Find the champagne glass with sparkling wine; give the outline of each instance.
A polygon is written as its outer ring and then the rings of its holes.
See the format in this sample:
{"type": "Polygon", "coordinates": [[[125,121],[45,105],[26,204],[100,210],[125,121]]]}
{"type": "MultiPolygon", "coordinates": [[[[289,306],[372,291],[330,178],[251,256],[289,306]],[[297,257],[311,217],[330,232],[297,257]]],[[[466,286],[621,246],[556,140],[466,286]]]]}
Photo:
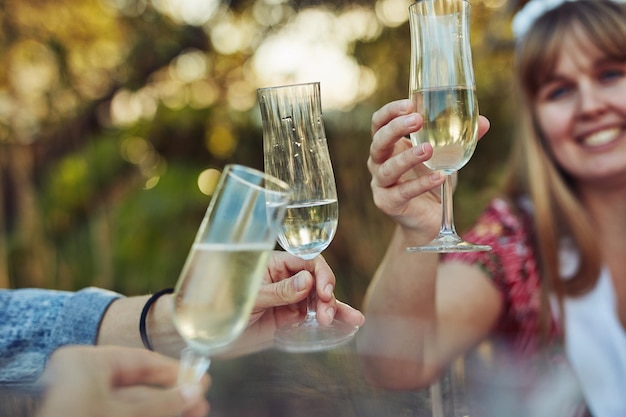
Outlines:
{"type": "Polygon", "coordinates": [[[442,171],[446,176],[441,192],[443,212],[441,229],[437,237],[425,246],[406,247],[406,251],[453,252],[487,251],[492,249],[487,245],[478,245],[465,241],[458,236],[454,224],[452,197],[453,191],[452,176],[469,161],[475,149],[477,141],[479,112],[476,95],[470,41],[470,3],[466,0],[418,0],[409,7],[409,16],[411,39],[410,79],[409,83],[410,97],[417,112],[423,116],[423,128],[409,135],[414,147],[429,141],[433,148],[433,157],[424,164],[432,170],[442,171]]]}
{"type": "MultiPolygon", "coordinates": [[[[279,244],[288,252],[304,259],[313,259],[329,246],[336,230],[338,219],[338,203],[335,181],[322,119],[319,82],[308,83],[258,89],[258,96],[263,125],[264,159],[265,171],[289,184],[291,188],[291,199],[287,206],[285,218],[278,236],[279,244]]],[[[307,313],[304,321],[277,330],[275,340],[278,348],[292,352],[306,352],[330,349],[349,341],[359,328],[336,320],[329,326],[321,325],[316,318],[316,289],[309,293],[307,304],[307,313]]]]}
{"type": "Polygon", "coordinates": [[[221,351],[241,334],[246,326],[276,241],[278,227],[284,216],[286,205],[289,200],[289,188],[287,184],[260,171],[238,165],[226,165],[196,236],[175,288],[173,306],[174,325],[188,346],[182,351],[179,383],[196,383],[208,369],[210,364],[210,356],[221,351]]]}

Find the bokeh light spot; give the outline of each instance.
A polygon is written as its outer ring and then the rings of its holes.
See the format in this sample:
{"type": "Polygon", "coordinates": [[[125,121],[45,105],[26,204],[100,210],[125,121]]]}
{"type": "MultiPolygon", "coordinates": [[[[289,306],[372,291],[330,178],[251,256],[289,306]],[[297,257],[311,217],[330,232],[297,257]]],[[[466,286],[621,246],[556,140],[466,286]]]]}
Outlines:
{"type": "Polygon", "coordinates": [[[409,14],[408,12],[408,8],[412,2],[411,0],[379,0],[376,4],[375,9],[378,17],[387,27],[397,27],[405,23],[408,19],[409,14]]]}
{"type": "Polygon", "coordinates": [[[133,164],[138,165],[150,157],[150,155],[153,151],[152,145],[144,139],[140,137],[129,137],[124,140],[121,145],[121,153],[123,158],[129,162],[133,164]]]}
{"type": "Polygon", "coordinates": [[[198,177],[198,187],[202,193],[209,196],[213,194],[218,183],[221,173],[216,169],[209,169],[202,171],[198,177]]]}
{"type": "Polygon", "coordinates": [[[216,125],[207,135],[206,144],[207,148],[212,155],[223,159],[229,157],[234,152],[237,143],[236,139],[230,130],[224,126],[220,125],[216,125]]]}

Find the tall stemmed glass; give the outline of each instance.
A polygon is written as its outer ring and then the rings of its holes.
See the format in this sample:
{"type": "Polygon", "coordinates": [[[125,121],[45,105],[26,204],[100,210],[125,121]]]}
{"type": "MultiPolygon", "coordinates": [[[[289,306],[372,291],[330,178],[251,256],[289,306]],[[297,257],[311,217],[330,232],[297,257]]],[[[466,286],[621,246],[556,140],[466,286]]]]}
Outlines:
{"type": "MultiPolygon", "coordinates": [[[[319,82],[258,89],[258,96],[263,125],[264,163],[266,172],[288,183],[292,191],[285,217],[278,239],[281,246],[287,251],[304,259],[313,259],[329,246],[336,231],[338,219],[338,202],[334,175],[327,144],[322,118],[319,82]]],[[[316,292],[312,290],[307,301],[307,313],[304,321],[277,330],[275,338],[277,348],[292,352],[309,352],[334,348],[350,340],[358,330],[358,326],[353,326],[336,320],[329,326],[323,326],[316,320],[316,292]]]]}
{"type": "Polygon", "coordinates": [[[279,225],[282,221],[289,198],[289,189],[287,184],[260,171],[238,165],[227,165],[224,170],[198,231],[175,288],[173,307],[174,324],[187,345],[181,355],[180,383],[196,383],[208,369],[210,364],[210,356],[220,351],[236,339],[245,329],[275,243],[279,225]]]}
{"type": "Polygon", "coordinates": [[[455,230],[452,199],[453,190],[452,181],[453,175],[467,163],[476,149],[479,111],[476,95],[470,43],[470,3],[465,0],[419,0],[409,7],[411,42],[410,80],[409,84],[410,96],[417,112],[423,115],[424,123],[422,129],[410,135],[414,147],[428,141],[433,146],[433,157],[424,164],[432,170],[441,171],[447,176],[441,190],[443,212],[441,230],[436,238],[425,246],[407,247],[406,251],[453,252],[486,251],[491,250],[490,246],[473,244],[460,238],[455,230]]]}

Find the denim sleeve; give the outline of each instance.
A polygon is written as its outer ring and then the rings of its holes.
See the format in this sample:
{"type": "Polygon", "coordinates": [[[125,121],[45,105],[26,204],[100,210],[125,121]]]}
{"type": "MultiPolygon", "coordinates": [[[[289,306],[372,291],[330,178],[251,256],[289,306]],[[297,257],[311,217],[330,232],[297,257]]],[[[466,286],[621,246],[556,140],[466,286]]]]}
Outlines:
{"type": "Polygon", "coordinates": [[[42,373],[49,355],[60,346],[71,344],[95,344],[101,320],[111,302],[122,295],[106,290],[91,287],[75,292],[35,289],[0,290],[0,383],[29,383],[35,381],[42,373]]]}

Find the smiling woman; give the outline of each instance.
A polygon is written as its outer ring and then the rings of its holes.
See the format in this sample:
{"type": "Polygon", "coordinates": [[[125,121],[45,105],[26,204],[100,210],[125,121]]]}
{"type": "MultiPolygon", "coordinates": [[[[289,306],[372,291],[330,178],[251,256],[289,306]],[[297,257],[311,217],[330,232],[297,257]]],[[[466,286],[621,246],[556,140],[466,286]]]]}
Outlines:
{"type": "MultiPolygon", "coordinates": [[[[520,13],[525,23],[516,44],[516,74],[521,96],[518,132],[502,196],[495,199],[464,238],[494,247],[491,253],[447,254],[440,258],[403,251],[407,243],[426,242],[439,230],[435,214],[440,208],[439,196],[431,192],[440,182],[423,164],[433,155],[430,146],[415,151],[403,136],[423,127],[411,104],[402,100],[385,105],[372,118],[373,141],[368,162],[374,199],[380,209],[398,223],[387,253],[368,289],[364,306],[368,324],[362,329],[359,346],[368,377],[374,384],[403,389],[429,385],[462,353],[471,352],[467,377],[472,384],[477,416],[626,416],[626,402],[619,392],[626,383],[626,266],[623,255],[626,250],[626,73],[626,3],[609,0],[531,1],[520,13]],[[488,358],[472,348],[489,344],[488,358]]],[[[478,129],[484,134],[489,125],[483,120],[478,129]]]]}
{"type": "Polygon", "coordinates": [[[561,55],[553,71],[554,76],[540,86],[536,94],[537,120],[542,128],[548,148],[561,167],[580,188],[599,185],[611,181],[611,174],[623,177],[625,168],[626,146],[623,115],[626,108],[626,76],[626,55],[621,57],[609,51],[615,39],[607,39],[610,45],[598,47],[597,43],[583,36],[580,28],[574,29],[574,35],[563,39],[561,55]]]}

